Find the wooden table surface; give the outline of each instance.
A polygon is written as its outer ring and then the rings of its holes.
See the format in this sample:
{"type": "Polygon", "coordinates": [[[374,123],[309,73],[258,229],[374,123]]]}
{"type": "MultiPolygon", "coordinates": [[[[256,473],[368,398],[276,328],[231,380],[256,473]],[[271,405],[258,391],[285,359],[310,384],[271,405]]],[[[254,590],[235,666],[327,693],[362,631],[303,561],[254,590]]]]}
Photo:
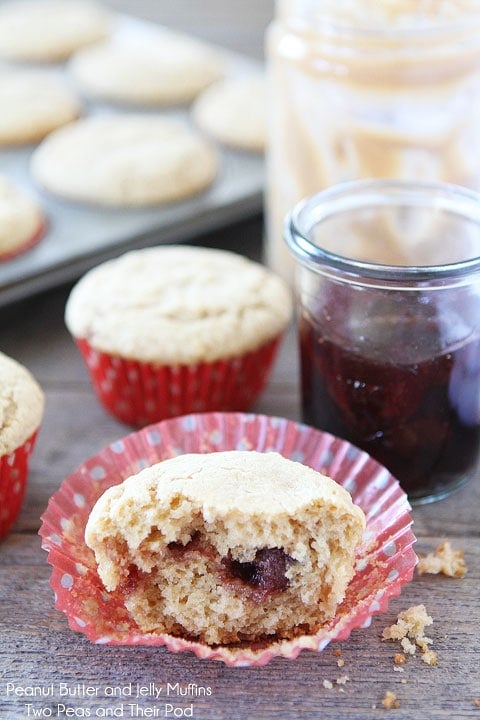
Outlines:
{"type": "MultiPolygon", "coordinates": [[[[375,616],[370,627],[354,631],[348,640],[328,646],[321,654],[305,652],[293,662],[277,659],[263,668],[229,668],[219,663],[198,660],[188,653],[174,655],[162,648],[97,646],[69,629],[64,615],[56,610],[49,582],[50,570],[38,536],[39,518],[60,483],[82,461],[130,430],[101,410],[90,387],[85,368],[63,324],[63,310],[69,287],[63,287],[0,310],[0,348],[30,368],[46,391],[46,414],[32,464],[25,504],[11,534],[0,545],[0,720],[23,720],[28,717],[173,717],[188,716],[205,720],[227,719],[316,718],[324,720],[381,718],[389,711],[393,717],[411,720],[480,718],[480,652],[479,643],[480,609],[479,590],[480,560],[479,522],[480,472],[469,484],[446,500],[412,510],[418,552],[427,552],[446,539],[464,551],[469,573],[461,580],[429,575],[417,576],[389,606],[387,613],[375,616]],[[380,640],[382,631],[404,609],[423,602],[435,621],[429,633],[438,656],[438,667],[429,667],[417,656],[409,658],[399,673],[392,662],[397,646],[380,640]],[[211,695],[178,699],[176,715],[151,695],[139,700],[136,713],[105,696],[106,687],[167,682],[211,687],[211,695]],[[57,696],[60,682],[74,689],[79,683],[97,688],[98,699],[57,696]],[[401,707],[387,711],[380,702],[388,689],[396,694],[401,707]],[[30,686],[55,689],[55,697],[29,697],[30,686]],[[337,685],[336,680],[346,675],[349,681],[337,685]],[[341,649],[342,668],[338,664],[337,647],[341,649]],[[324,687],[324,679],[333,682],[332,688],[324,687]]],[[[134,3],[110,0],[114,8],[129,9],[261,58],[263,32],[273,6],[265,0],[153,0],[134,3]]],[[[296,346],[293,329],[286,339],[271,382],[253,410],[299,420],[296,346]]],[[[257,258],[261,257],[262,220],[261,216],[201,239],[204,245],[228,248],[257,258]]]]}

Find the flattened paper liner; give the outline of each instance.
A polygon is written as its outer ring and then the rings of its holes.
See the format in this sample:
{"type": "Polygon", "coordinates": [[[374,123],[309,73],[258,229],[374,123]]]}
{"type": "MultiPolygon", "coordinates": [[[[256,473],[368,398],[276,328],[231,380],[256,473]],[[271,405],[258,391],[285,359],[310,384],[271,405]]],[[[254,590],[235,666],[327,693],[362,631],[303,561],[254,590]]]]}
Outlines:
{"type": "Polygon", "coordinates": [[[385,611],[390,599],[398,595],[403,585],[411,580],[417,559],[412,547],[416,539],[411,529],[410,504],[399,484],[386,469],[364,452],[345,441],[305,425],[282,418],[240,413],[205,413],[182,416],[147,427],[116,442],[85,462],[64,481],[43,515],[40,533],[53,570],[51,580],[57,608],[66,613],[71,629],[84,633],[92,642],[104,644],[136,645],[164,645],[173,652],[190,650],[199,658],[220,660],[229,665],[263,665],[278,656],[293,659],[303,650],[322,651],[331,640],[347,638],[353,629],[369,626],[373,614],[385,611]],[[363,541],[357,552],[356,573],[347,589],[346,597],[332,620],[316,634],[301,636],[292,640],[244,646],[209,646],[164,634],[142,633],[129,616],[118,593],[105,590],[98,576],[93,552],[84,544],[84,530],[91,509],[103,491],[148,466],[179,453],[236,450],[276,451],[332,477],[350,492],[353,499],[365,512],[367,524],[363,541]]]}

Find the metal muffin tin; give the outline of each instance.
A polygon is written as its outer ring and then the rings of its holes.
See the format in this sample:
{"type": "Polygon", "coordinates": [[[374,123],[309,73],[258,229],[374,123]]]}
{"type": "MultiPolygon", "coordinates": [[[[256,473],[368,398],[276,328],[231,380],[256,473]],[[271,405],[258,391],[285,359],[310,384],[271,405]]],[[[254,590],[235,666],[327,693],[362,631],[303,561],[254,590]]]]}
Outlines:
{"type": "MultiPolygon", "coordinates": [[[[47,220],[46,234],[39,243],[22,254],[0,264],[0,307],[74,279],[90,268],[105,260],[132,249],[152,245],[188,241],[206,232],[220,228],[261,212],[264,182],[264,161],[262,155],[232,150],[217,144],[219,159],[219,173],[211,187],[200,195],[177,203],[138,209],[120,209],[76,203],[48,194],[34,184],[29,174],[29,161],[35,146],[0,149],[0,171],[39,201],[47,220]]],[[[155,112],[193,124],[187,107],[183,108],[146,110],[142,108],[123,107],[88,101],[83,97],[84,115],[126,112],[155,112]]],[[[262,65],[257,61],[220,48],[216,48],[225,60],[226,74],[231,76],[262,71],[262,65]]],[[[113,35],[151,34],[157,27],[153,23],[121,14],[115,17],[113,35]]],[[[56,66],[48,71],[63,75],[67,82],[72,82],[63,66],[56,66]]]]}

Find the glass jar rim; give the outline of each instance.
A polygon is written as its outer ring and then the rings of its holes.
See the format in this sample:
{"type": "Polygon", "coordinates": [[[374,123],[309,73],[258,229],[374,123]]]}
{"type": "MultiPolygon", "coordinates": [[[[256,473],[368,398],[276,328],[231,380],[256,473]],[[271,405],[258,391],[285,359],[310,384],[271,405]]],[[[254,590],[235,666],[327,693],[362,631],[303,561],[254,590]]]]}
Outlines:
{"type": "Polygon", "coordinates": [[[393,201],[397,205],[426,206],[426,199],[434,208],[451,211],[467,220],[475,222],[480,227],[480,193],[457,185],[448,183],[406,180],[365,179],[339,183],[299,201],[285,218],[284,227],[284,239],[295,259],[305,266],[318,271],[328,268],[358,279],[399,282],[422,282],[461,279],[480,272],[480,255],[445,264],[417,265],[404,265],[386,264],[350,258],[326,249],[314,243],[309,237],[312,228],[339,213],[354,209],[385,205],[393,201]],[[311,218],[307,224],[306,217],[311,218]]]}
{"type": "Polygon", "coordinates": [[[389,41],[394,41],[410,44],[415,41],[427,39],[438,41],[447,40],[453,36],[465,33],[471,35],[476,32],[480,32],[480,10],[458,20],[439,23],[413,25],[415,24],[397,25],[391,23],[384,26],[371,24],[358,25],[343,23],[327,13],[319,14],[312,23],[312,15],[307,12],[292,12],[282,8],[281,1],[279,7],[279,15],[283,15],[300,28],[305,27],[310,31],[313,29],[333,41],[351,38],[376,41],[388,37],[389,41]]]}

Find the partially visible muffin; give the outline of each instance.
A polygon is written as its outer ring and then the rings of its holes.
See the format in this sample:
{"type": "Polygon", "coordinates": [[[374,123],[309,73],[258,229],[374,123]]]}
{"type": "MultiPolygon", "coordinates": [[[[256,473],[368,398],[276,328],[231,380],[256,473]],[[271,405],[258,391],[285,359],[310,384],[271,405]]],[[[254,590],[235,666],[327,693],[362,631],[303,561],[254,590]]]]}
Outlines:
{"type": "Polygon", "coordinates": [[[265,149],[267,132],[266,128],[267,120],[267,86],[263,75],[249,75],[240,77],[224,79],[208,87],[196,100],[192,109],[193,117],[199,127],[211,137],[223,144],[236,149],[262,153],[265,149]]]}
{"type": "Polygon", "coordinates": [[[35,199],[16,186],[6,177],[0,175],[0,262],[7,260],[16,255],[29,249],[41,239],[45,226],[44,214],[35,199]]]}
{"type": "Polygon", "coordinates": [[[131,252],[101,265],[87,273],[75,286],[67,302],[65,317],[67,326],[84,356],[96,391],[102,403],[117,417],[130,424],[141,425],[188,412],[218,410],[244,410],[250,407],[265,385],[274,361],[280,340],[291,318],[292,302],[290,289],[276,276],[260,264],[228,251],[181,245],[156,247],[131,252]]]}
{"type": "Polygon", "coordinates": [[[0,70],[0,146],[15,146],[39,141],[52,131],[78,118],[81,112],[81,107],[78,100],[68,87],[57,78],[53,77],[44,70],[9,69],[0,70]]]}
{"type": "Polygon", "coordinates": [[[158,30],[154,36],[144,38],[140,41],[108,40],[76,53],[68,65],[74,79],[87,95],[107,101],[151,106],[189,103],[203,90],[223,75],[223,61],[214,49],[190,37],[180,36],[170,31],[158,30]]]}
{"type": "Polygon", "coordinates": [[[354,573],[355,550],[361,541],[366,519],[361,509],[354,505],[348,492],[328,477],[276,453],[227,451],[215,453],[182,455],[154,465],[106,491],[93,508],[86,527],[85,539],[95,554],[100,577],[107,589],[121,594],[128,611],[143,632],[168,633],[212,645],[287,639],[315,632],[333,617],[354,573]]]}
{"type": "Polygon", "coordinates": [[[55,62],[65,60],[76,50],[105,37],[109,32],[111,20],[110,12],[91,0],[10,0],[0,5],[0,56],[10,60],[32,62],[55,62]]]}
{"type": "Polygon", "coordinates": [[[215,179],[218,168],[218,160],[211,144],[180,122],[158,115],[125,114],[86,117],[57,130],[49,135],[34,152],[31,159],[32,176],[38,184],[53,194],[77,202],[118,207],[142,207],[162,204],[189,198],[207,189],[215,179]]]}
{"type": "Polygon", "coordinates": [[[8,533],[21,508],[26,485],[29,461],[43,416],[44,406],[44,395],[42,389],[27,369],[18,362],[0,352],[0,538],[8,533]]]}

